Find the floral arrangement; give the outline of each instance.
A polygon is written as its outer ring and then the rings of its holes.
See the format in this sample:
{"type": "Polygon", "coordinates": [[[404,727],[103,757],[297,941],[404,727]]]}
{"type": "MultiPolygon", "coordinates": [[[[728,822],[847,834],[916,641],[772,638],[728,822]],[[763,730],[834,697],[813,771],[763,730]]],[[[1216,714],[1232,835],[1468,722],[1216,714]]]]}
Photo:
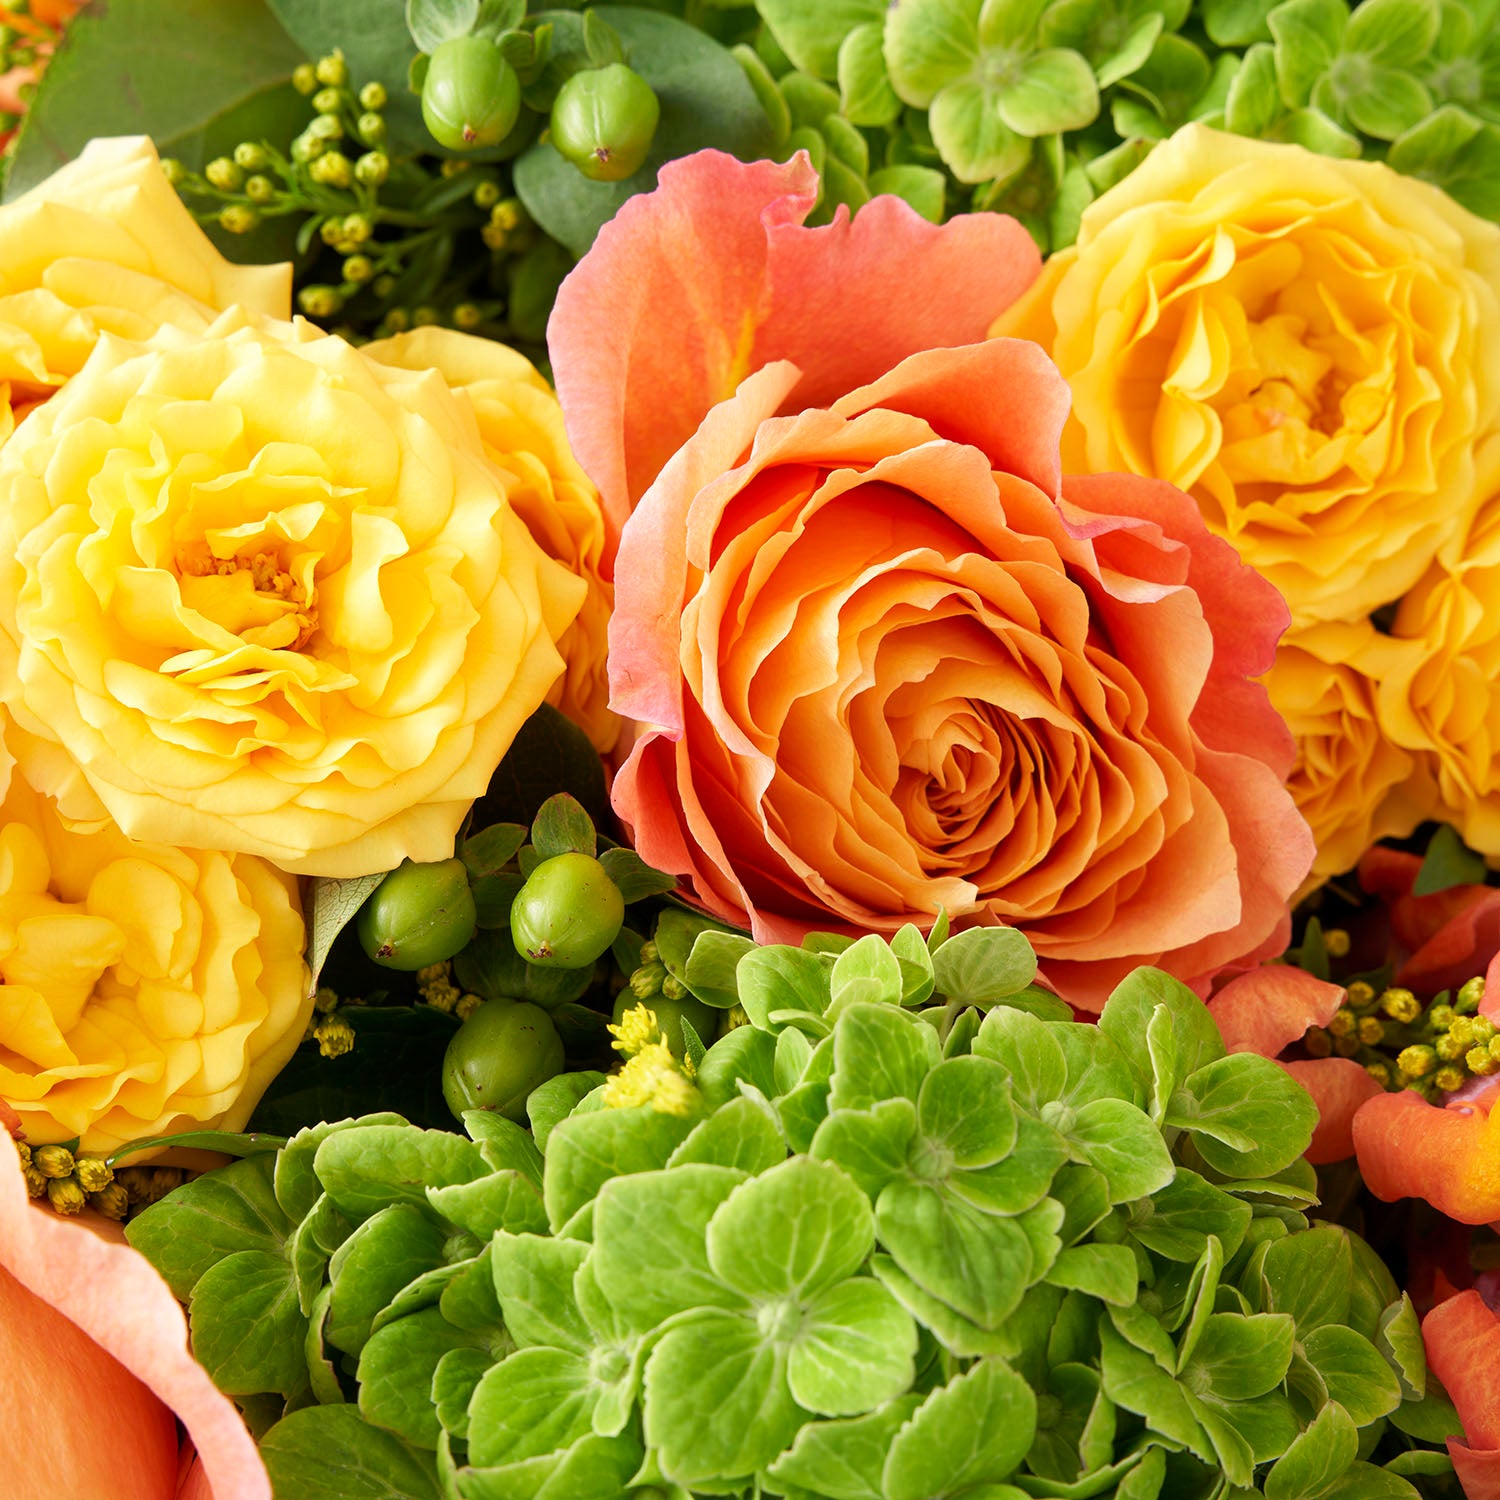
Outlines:
{"type": "Polygon", "coordinates": [[[1490,723],[1500,724],[1500,18],[1490,0],[758,0],[531,8],[522,0],[119,0],[80,7],[32,0],[0,12],[6,180],[0,222],[0,1347],[9,1376],[0,1445],[16,1500],[1232,1500],[1495,1500],[1500,1490],[1500,787],[1490,723]]]}

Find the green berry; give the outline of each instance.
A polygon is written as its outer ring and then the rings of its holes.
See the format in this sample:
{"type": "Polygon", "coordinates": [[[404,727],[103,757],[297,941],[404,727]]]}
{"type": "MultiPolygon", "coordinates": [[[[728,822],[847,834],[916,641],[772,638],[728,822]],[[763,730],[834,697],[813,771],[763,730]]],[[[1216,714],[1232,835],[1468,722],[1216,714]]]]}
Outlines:
{"type": "Polygon", "coordinates": [[[504,139],[515,125],[520,110],[520,89],[518,77],[497,46],[482,38],[470,36],[444,40],[432,54],[422,91],[422,113],[430,133],[443,146],[457,150],[494,146],[504,139]]]}
{"type": "Polygon", "coordinates": [[[582,968],[592,964],[611,946],[624,921],[624,902],[621,893],[597,859],[572,851],[543,861],[535,868],[513,901],[510,916],[512,937],[519,953],[529,961],[545,967],[582,968]]]}
{"type": "Polygon", "coordinates": [[[471,940],[476,926],[476,910],[463,861],[456,858],[432,863],[416,863],[408,859],[382,881],[361,908],[357,919],[358,935],[368,957],[387,968],[412,971],[452,958],[471,940]]]}
{"type": "Polygon", "coordinates": [[[690,994],[675,1000],[660,994],[641,1000],[627,986],[615,1000],[612,1020],[618,1026],[626,1011],[643,1003],[653,1015],[655,1028],[666,1036],[668,1045],[675,1056],[682,1058],[685,1052],[682,1025],[685,1018],[702,1042],[710,1046],[716,1038],[723,1012],[706,1005],[690,994]]]}
{"type": "Polygon", "coordinates": [[[470,1016],[448,1044],[443,1065],[443,1096],[456,1118],[471,1109],[488,1109],[520,1122],[524,1117],[526,1099],[535,1088],[563,1070],[565,1063],[563,1044],[549,1015],[537,1005],[500,998],[484,1003],[470,1016]]]}
{"type": "Polygon", "coordinates": [[[644,164],[659,121],[659,106],[655,93],[643,77],[625,65],[618,63],[573,74],[559,91],[551,112],[551,141],[558,151],[590,180],[614,182],[630,176],[644,164]]]}

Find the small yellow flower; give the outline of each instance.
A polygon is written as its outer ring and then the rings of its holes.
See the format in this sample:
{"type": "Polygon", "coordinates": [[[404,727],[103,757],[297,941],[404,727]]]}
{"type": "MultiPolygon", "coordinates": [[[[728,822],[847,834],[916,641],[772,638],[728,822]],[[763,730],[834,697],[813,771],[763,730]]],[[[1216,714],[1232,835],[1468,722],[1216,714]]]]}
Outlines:
{"type": "Polygon", "coordinates": [[[620,1108],[646,1105],[661,1113],[683,1116],[692,1115],[701,1098],[696,1088],[683,1071],[664,1040],[647,1043],[629,1059],[619,1073],[608,1079],[601,1097],[605,1108],[620,1108]]]}
{"type": "Polygon", "coordinates": [[[625,1012],[619,1025],[611,1024],[606,1028],[615,1039],[612,1043],[613,1048],[629,1058],[641,1053],[650,1046],[665,1045],[666,1039],[657,1022],[655,1014],[645,1003],[636,1005],[625,1012]]]}

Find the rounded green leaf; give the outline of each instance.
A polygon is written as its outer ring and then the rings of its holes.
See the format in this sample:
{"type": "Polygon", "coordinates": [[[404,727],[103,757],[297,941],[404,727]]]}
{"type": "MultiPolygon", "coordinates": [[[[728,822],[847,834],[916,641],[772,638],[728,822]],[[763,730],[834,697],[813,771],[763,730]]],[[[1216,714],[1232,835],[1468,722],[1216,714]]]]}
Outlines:
{"type": "Polygon", "coordinates": [[[819,0],[818,4],[810,5],[804,0],[758,0],[757,10],[779,45],[797,67],[822,78],[833,78],[836,74],[841,46],[857,28],[874,23],[878,27],[885,8],[884,0],[819,0]]]}
{"type": "Polygon", "coordinates": [[[747,1297],[812,1297],[856,1272],[874,1247],[874,1219],[868,1198],[845,1172],[829,1163],[798,1156],[736,1187],[707,1223],[707,1261],[720,1281],[747,1297]]]}
{"type": "Polygon", "coordinates": [[[1441,23],[1440,0],[1362,0],[1351,15],[1344,39],[1345,50],[1365,54],[1374,60],[1399,68],[1411,67],[1427,56],[1437,39],[1441,23]]]}
{"type": "Polygon", "coordinates": [[[441,1500],[433,1455],[416,1450],[394,1435],[364,1422],[354,1405],[321,1405],[303,1408],[283,1418],[261,1439],[260,1448],[275,1494],[291,1500],[441,1500]]]}
{"type": "Polygon", "coordinates": [[[1365,1427],[1393,1411],[1402,1402],[1402,1388],[1396,1374],[1376,1347],[1352,1328],[1330,1325],[1313,1330],[1304,1340],[1305,1356],[1326,1383],[1330,1399],[1343,1405],[1358,1426],[1365,1427]]]}
{"type": "Polygon", "coordinates": [[[1043,50],[1026,59],[1016,80],[998,93],[997,110],[1004,123],[1018,134],[1031,137],[1081,129],[1093,122],[1099,114],[1099,94],[1094,74],[1086,59],[1073,50],[1060,48],[1043,50]]]}
{"type": "Polygon", "coordinates": [[[987,1014],[973,1043],[973,1054],[993,1059],[1007,1069],[1015,1098],[1026,1108],[1033,1111],[1063,1095],[1067,1082],[1067,1065],[1062,1049],[1052,1035],[1053,1028],[1025,1012],[1009,1007],[996,1007],[987,1014]]]}
{"type": "Polygon", "coordinates": [[[476,1347],[477,1339],[450,1325],[437,1309],[430,1308],[394,1322],[372,1336],[361,1352],[357,1371],[360,1413],[371,1423],[395,1433],[417,1447],[435,1449],[442,1429],[431,1395],[435,1373],[442,1358],[453,1350],[476,1347]]]}
{"type": "Polygon", "coordinates": [[[476,1388],[470,1406],[470,1460],[479,1467],[515,1462],[563,1449],[590,1432],[596,1392],[584,1357],[548,1347],[519,1350],[488,1371],[476,1388]]]}
{"type": "Polygon", "coordinates": [[[912,1382],[918,1330],[911,1316],[879,1281],[856,1277],[825,1291],[808,1307],[789,1353],[788,1377],[793,1398],[804,1407],[825,1416],[850,1416],[865,1412],[904,1393],[912,1382]]]}
{"type": "Polygon", "coordinates": [[[981,0],[898,0],[886,10],[884,52],[892,86],[903,101],[917,108],[928,108],[940,90],[971,73],[977,61],[979,49],[978,20],[981,0]]]}
{"type": "Polygon", "coordinates": [[[861,1003],[850,1007],[839,1019],[833,1034],[833,1074],[829,1101],[832,1108],[865,1108],[884,1099],[904,1097],[915,1102],[929,1070],[940,1060],[940,1047],[934,1027],[891,1004],[861,1003]]]}
{"type": "Polygon", "coordinates": [[[977,1168],[991,1165],[1009,1154],[1017,1141],[1017,1122],[1004,1067],[987,1057],[970,1055],[948,1059],[933,1069],[923,1083],[917,1103],[918,1130],[932,1148],[939,1149],[954,1168],[977,1168]]]}
{"type": "Polygon", "coordinates": [[[325,1335],[329,1344],[347,1353],[358,1354],[370,1335],[374,1319],[409,1282],[443,1263],[446,1232],[412,1204],[400,1204],[384,1209],[361,1224],[334,1254],[329,1268],[333,1294],[325,1335]]]}
{"type": "Polygon", "coordinates": [[[1063,1133],[1107,1179],[1111,1204],[1149,1196],[1172,1183],[1177,1171],[1160,1131],[1142,1111],[1123,1100],[1099,1099],[1082,1106],[1074,1114],[1072,1125],[1063,1133]]]}

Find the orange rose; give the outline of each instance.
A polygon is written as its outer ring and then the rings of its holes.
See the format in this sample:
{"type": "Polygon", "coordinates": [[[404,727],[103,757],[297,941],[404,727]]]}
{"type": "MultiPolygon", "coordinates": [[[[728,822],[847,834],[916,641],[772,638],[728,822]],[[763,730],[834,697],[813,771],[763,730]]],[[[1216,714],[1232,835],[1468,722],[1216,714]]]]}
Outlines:
{"type": "Polygon", "coordinates": [[[1190,499],[1170,486],[1128,476],[1062,478],[1058,447],[1068,394],[1053,365],[1031,344],[972,341],[1032,261],[1017,225],[981,215],[936,229],[887,200],[825,230],[799,227],[810,203],[805,167],[744,167],[706,152],[668,169],[656,193],[632,201],[575,273],[585,287],[655,288],[687,262],[704,289],[697,310],[636,305],[596,317],[587,350],[565,285],[551,351],[578,452],[621,510],[644,488],[619,542],[610,660],[614,707],[646,725],[615,782],[615,803],[647,861],[680,875],[701,904],[768,941],[796,940],[812,928],[889,931],[945,910],[967,923],[1012,923],[1032,940],[1049,979],[1077,1004],[1094,1009],[1131,968],[1154,963],[1195,984],[1285,945],[1287,897],[1307,870],[1312,843],[1283,786],[1292,743],[1253,675],[1266,668],[1287,613],[1273,590],[1209,534],[1190,499]],[[665,413],[635,373],[724,350],[697,410],[682,387],[665,413]],[[720,205],[735,205],[760,236],[731,233],[720,251],[720,205]]]}

